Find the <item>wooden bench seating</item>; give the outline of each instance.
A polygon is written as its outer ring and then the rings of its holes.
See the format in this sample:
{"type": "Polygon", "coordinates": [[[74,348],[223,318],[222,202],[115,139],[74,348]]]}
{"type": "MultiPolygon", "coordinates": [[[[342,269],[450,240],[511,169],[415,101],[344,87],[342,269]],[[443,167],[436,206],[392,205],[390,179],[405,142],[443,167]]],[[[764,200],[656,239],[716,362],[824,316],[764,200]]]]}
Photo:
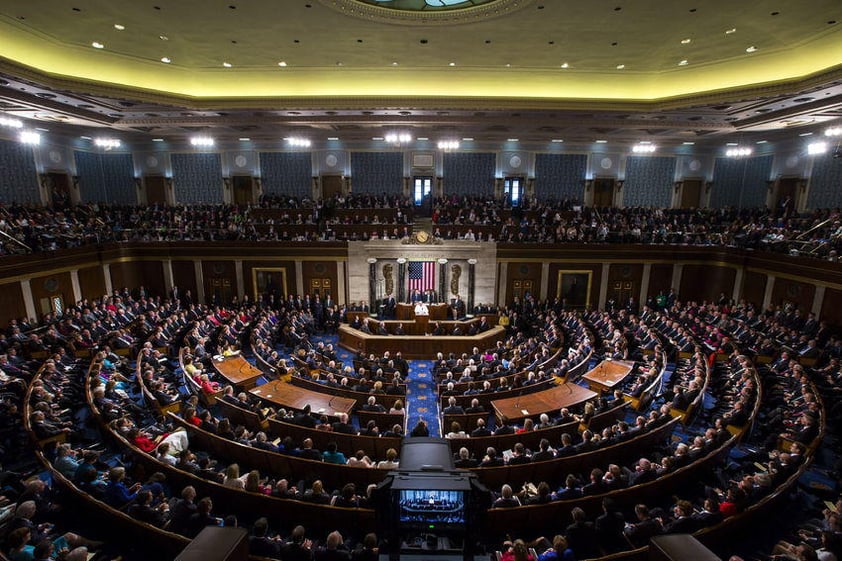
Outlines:
{"type": "Polygon", "coordinates": [[[380,483],[388,473],[384,470],[379,470],[326,463],[268,451],[244,445],[205,431],[174,415],[169,416],[175,425],[184,428],[188,431],[190,442],[221,461],[240,462],[244,468],[260,470],[261,475],[276,477],[284,477],[292,481],[312,481],[320,478],[328,489],[339,489],[347,483],[354,482],[361,490],[371,483],[380,483]]]}

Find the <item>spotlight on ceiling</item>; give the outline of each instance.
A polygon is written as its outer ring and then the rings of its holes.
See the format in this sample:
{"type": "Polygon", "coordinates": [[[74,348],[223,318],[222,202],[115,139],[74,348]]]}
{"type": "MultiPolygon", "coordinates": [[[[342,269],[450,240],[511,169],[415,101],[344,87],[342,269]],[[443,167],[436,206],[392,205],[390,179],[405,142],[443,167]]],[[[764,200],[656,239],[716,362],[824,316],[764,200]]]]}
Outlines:
{"type": "Polygon", "coordinates": [[[437,144],[438,149],[446,151],[459,149],[461,143],[457,140],[440,140],[437,144]]]}
{"type": "Polygon", "coordinates": [[[408,143],[412,141],[412,136],[407,133],[390,133],[385,136],[386,143],[395,144],[404,144],[408,143]]]}
{"type": "Polygon", "coordinates": [[[111,138],[96,138],[94,141],[94,145],[105,150],[111,150],[115,148],[119,148],[121,146],[121,142],[119,139],[111,138]]]}
{"type": "Polygon", "coordinates": [[[808,144],[807,149],[808,155],[818,155],[825,154],[828,150],[828,144],[825,142],[815,142],[808,144]]]}
{"type": "Polygon", "coordinates": [[[751,155],[753,151],[750,147],[738,147],[740,146],[726,149],[726,157],[737,158],[751,155]]]}
{"type": "Polygon", "coordinates": [[[20,132],[19,137],[19,141],[24,144],[33,145],[39,145],[41,138],[40,134],[34,131],[29,131],[25,130],[20,132]]]}
{"type": "Polygon", "coordinates": [[[824,134],[829,137],[842,136],[842,127],[832,127],[825,130],[824,134]]]}
{"type": "Polygon", "coordinates": [[[297,137],[290,137],[285,139],[288,144],[293,147],[298,148],[309,148],[312,144],[310,140],[308,139],[297,137]]]}
{"type": "Polygon", "coordinates": [[[195,147],[211,147],[215,145],[215,141],[212,137],[202,136],[195,136],[190,138],[190,144],[195,147]]]}
{"type": "Polygon", "coordinates": [[[23,127],[23,123],[21,120],[4,116],[0,116],[0,126],[19,129],[23,127]]]}
{"type": "Polygon", "coordinates": [[[642,143],[637,144],[632,147],[632,153],[639,153],[643,154],[650,153],[654,153],[658,147],[654,144],[641,142],[642,143]]]}

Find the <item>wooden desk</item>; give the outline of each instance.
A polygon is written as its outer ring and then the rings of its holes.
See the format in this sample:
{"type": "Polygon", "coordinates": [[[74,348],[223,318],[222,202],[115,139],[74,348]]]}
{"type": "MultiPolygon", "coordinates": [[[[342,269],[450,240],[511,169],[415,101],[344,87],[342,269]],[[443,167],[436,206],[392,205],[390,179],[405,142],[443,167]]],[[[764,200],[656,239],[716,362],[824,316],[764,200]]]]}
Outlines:
{"type": "MultiPolygon", "coordinates": [[[[401,320],[411,320],[415,318],[415,304],[411,303],[396,303],[396,319],[401,320]]],[[[448,319],[448,305],[443,303],[437,304],[427,304],[429,312],[429,319],[434,320],[443,320],[448,319]]]]}
{"type": "Polygon", "coordinates": [[[601,363],[583,375],[582,379],[588,382],[590,389],[599,393],[610,391],[627,377],[634,368],[634,361],[610,360],[603,360],[601,363]]]}
{"type": "Polygon", "coordinates": [[[241,390],[249,390],[255,386],[259,377],[263,375],[262,371],[248,362],[240,355],[227,357],[220,361],[213,359],[212,362],[216,371],[232,385],[241,390]]]}
{"type": "Polygon", "coordinates": [[[309,403],[312,414],[324,414],[335,418],[340,413],[350,414],[356,404],[356,400],[310,390],[277,380],[252,389],[249,393],[274,404],[289,409],[302,410],[309,403]]]}
{"type": "MultiPolygon", "coordinates": [[[[483,350],[495,347],[497,342],[505,337],[505,329],[497,325],[489,330],[474,336],[428,336],[420,335],[386,336],[370,335],[354,329],[347,325],[342,325],[339,329],[339,344],[344,348],[353,352],[360,351],[367,355],[372,353],[381,357],[385,351],[395,352],[400,350],[405,359],[433,359],[438,352],[448,353],[452,352],[458,355],[466,352],[470,352],[473,346],[483,350]]],[[[408,333],[409,326],[404,324],[408,333]]]]}
{"type": "Polygon", "coordinates": [[[490,403],[499,422],[504,417],[510,422],[530,418],[536,419],[543,413],[553,413],[562,408],[574,406],[596,397],[597,393],[573,383],[568,382],[546,390],[498,400],[494,400],[490,403]]]}

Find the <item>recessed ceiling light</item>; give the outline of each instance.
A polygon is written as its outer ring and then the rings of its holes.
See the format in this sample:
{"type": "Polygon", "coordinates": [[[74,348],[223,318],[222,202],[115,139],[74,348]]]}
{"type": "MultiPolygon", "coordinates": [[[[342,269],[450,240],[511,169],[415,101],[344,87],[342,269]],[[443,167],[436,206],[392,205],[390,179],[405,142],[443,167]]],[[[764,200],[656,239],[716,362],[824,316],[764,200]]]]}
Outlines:
{"type": "Polygon", "coordinates": [[[758,50],[756,46],[750,46],[745,49],[745,51],[748,53],[752,53],[757,51],[758,50]]]}
{"type": "Polygon", "coordinates": [[[562,143],[563,141],[563,139],[552,139],[551,142],[554,143],[562,143]]]}
{"type": "Polygon", "coordinates": [[[171,63],[171,59],[170,58],[165,56],[160,59],[161,61],[162,62],[167,64],[171,63]]]}
{"type": "Polygon", "coordinates": [[[251,139],[248,137],[241,137],[240,139],[239,137],[239,141],[244,142],[249,142],[251,139]]]}
{"type": "Polygon", "coordinates": [[[115,29],[120,31],[125,30],[125,26],[120,24],[114,24],[114,27],[115,29]]]}
{"type": "Polygon", "coordinates": [[[764,144],[769,142],[766,140],[760,140],[755,143],[757,144],[764,144]]]}
{"type": "Polygon", "coordinates": [[[422,141],[427,141],[430,139],[427,137],[419,137],[415,140],[422,141]]]}
{"type": "Polygon", "coordinates": [[[396,61],[394,61],[390,64],[393,66],[397,66],[400,64],[396,61]]]}
{"type": "Polygon", "coordinates": [[[375,141],[380,141],[384,140],[384,137],[372,137],[372,140],[375,141]]]}
{"type": "Polygon", "coordinates": [[[692,39],[690,38],[686,38],[681,40],[681,44],[687,44],[691,43],[692,39]]]}
{"type": "Polygon", "coordinates": [[[615,67],[619,70],[621,70],[625,68],[625,66],[624,64],[620,64],[615,67]]]}
{"type": "Polygon", "coordinates": [[[93,43],[92,41],[92,46],[97,49],[102,49],[105,47],[102,43],[94,41],[93,43]]]}
{"type": "Polygon", "coordinates": [[[80,139],[85,140],[92,140],[92,137],[82,135],[84,136],[80,136],[80,139]]]}
{"type": "Polygon", "coordinates": [[[49,132],[49,129],[41,127],[36,127],[35,130],[43,132],[49,132]]]}
{"type": "Polygon", "coordinates": [[[467,142],[470,141],[474,141],[474,138],[472,137],[463,137],[462,140],[467,142]]]}
{"type": "Polygon", "coordinates": [[[693,145],[696,143],[692,141],[685,141],[684,143],[683,141],[683,145],[693,145]]]}
{"type": "Polygon", "coordinates": [[[163,35],[159,35],[159,39],[163,41],[167,41],[169,40],[168,36],[163,35]]]}
{"type": "Polygon", "coordinates": [[[560,68],[565,69],[569,68],[569,64],[566,62],[565,62],[560,65],[560,68]]]}
{"type": "Polygon", "coordinates": [[[607,140],[602,139],[598,139],[594,141],[596,142],[594,143],[603,144],[607,143],[607,140]]]}
{"type": "Polygon", "coordinates": [[[808,132],[804,133],[800,133],[799,135],[800,137],[804,137],[809,136],[813,134],[812,132],[808,132]]]}
{"type": "Polygon", "coordinates": [[[450,61],[449,66],[454,67],[452,66],[456,66],[456,63],[455,62],[451,62],[450,61]]]}
{"type": "Polygon", "coordinates": [[[736,142],[729,142],[725,144],[727,145],[725,146],[737,146],[740,144],[736,142]]]}
{"type": "Polygon", "coordinates": [[[162,138],[153,138],[152,141],[155,142],[164,142],[164,139],[162,138]]]}
{"type": "Polygon", "coordinates": [[[734,33],[738,30],[735,28],[731,28],[725,31],[726,36],[734,33]]]}
{"type": "Polygon", "coordinates": [[[509,138],[508,137],[507,142],[517,142],[520,140],[517,138],[509,138]]]}
{"type": "Polygon", "coordinates": [[[231,68],[232,66],[232,64],[228,62],[224,62],[222,63],[223,67],[227,68],[231,68]]]}
{"type": "Polygon", "coordinates": [[[281,67],[286,67],[287,65],[288,64],[284,61],[280,61],[279,63],[278,61],[278,66],[281,67]]]}
{"type": "Polygon", "coordinates": [[[338,141],[339,139],[339,137],[328,137],[327,140],[330,141],[338,141]]]}
{"type": "Polygon", "coordinates": [[[680,66],[685,66],[689,64],[688,60],[684,59],[685,60],[681,60],[678,64],[680,66]]]}
{"type": "Polygon", "coordinates": [[[337,61],[336,64],[336,66],[340,67],[343,66],[343,62],[339,61],[337,61]]]}

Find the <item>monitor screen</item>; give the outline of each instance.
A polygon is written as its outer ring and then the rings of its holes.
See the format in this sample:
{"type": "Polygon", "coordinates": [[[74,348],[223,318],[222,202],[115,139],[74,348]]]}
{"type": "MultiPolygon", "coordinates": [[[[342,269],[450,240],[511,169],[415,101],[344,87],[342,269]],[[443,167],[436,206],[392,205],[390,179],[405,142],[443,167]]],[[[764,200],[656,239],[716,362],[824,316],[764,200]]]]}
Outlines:
{"type": "Polygon", "coordinates": [[[464,491],[452,490],[399,490],[398,495],[399,517],[400,522],[422,526],[432,529],[444,526],[461,524],[465,524],[465,496],[464,491]]]}

